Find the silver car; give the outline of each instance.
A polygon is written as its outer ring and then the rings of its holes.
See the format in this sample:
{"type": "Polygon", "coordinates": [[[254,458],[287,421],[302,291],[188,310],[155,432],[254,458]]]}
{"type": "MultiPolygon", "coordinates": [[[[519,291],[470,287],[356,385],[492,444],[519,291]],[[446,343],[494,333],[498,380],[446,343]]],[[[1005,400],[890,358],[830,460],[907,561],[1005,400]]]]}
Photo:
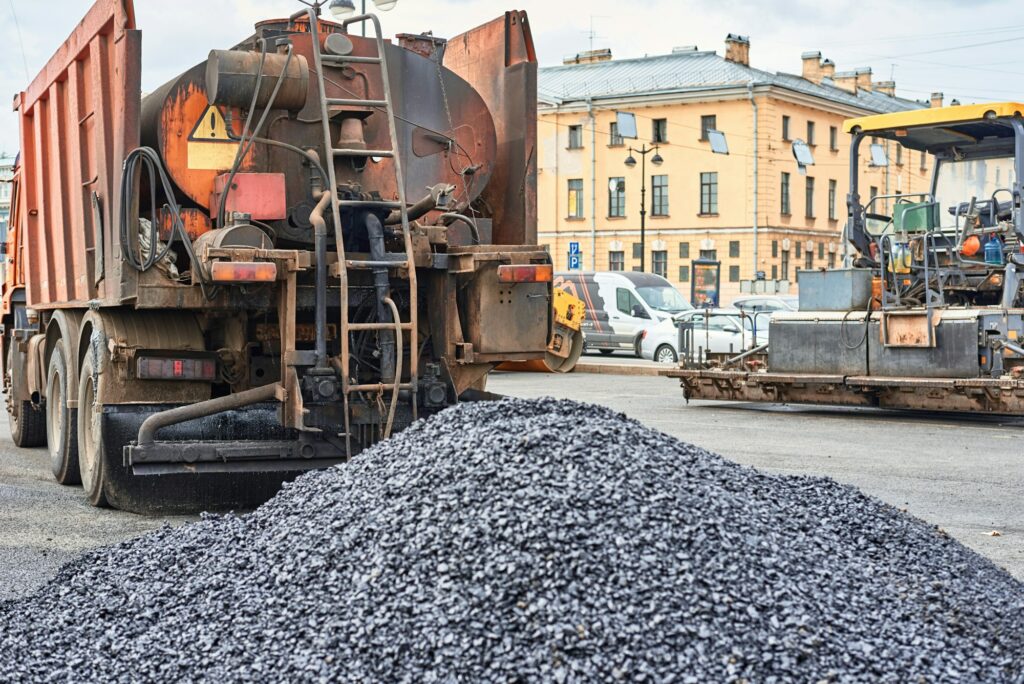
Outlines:
{"type": "Polygon", "coordinates": [[[681,313],[670,319],[652,325],[641,333],[640,350],[643,358],[664,363],[677,363],[680,357],[679,342],[679,326],[683,323],[692,324],[692,332],[690,353],[693,359],[703,358],[706,353],[738,353],[768,341],[767,325],[754,334],[753,319],[738,309],[698,309],[681,313]]]}

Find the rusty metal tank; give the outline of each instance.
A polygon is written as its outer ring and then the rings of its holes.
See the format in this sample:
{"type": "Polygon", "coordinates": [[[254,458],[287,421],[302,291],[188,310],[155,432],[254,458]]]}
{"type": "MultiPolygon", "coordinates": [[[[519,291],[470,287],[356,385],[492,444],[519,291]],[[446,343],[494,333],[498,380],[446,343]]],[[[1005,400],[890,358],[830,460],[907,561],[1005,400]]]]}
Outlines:
{"type": "MultiPolygon", "coordinates": [[[[140,129],[142,143],[157,150],[185,206],[216,213],[211,197],[217,177],[230,171],[234,163],[246,113],[259,70],[263,43],[268,47],[253,124],[283,71],[282,85],[259,135],[303,149],[319,150],[322,146],[319,94],[315,78],[310,78],[313,56],[308,24],[285,19],[260,22],[254,34],[231,50],[213,50],[207,59],[143,98],[140,129]],[[294,49],[290,59],[285,55],[283,38],[287,35],[294,49]]],[[[413,201],[426,194],[428,186],[446,182],[455,186],[454,201],[463,209],[479,197],[489,183],[498,155],[495,122],[482,96],[470,84],[443,65],[445,42],[427,40],[431,49],[422,49],[423,41],[407,41],[412,50],[386,41],[386,53],[397,124],[398,150],[402,159],[406,197],[413,201]]],[[[272,223],[281,240],[311,242],[308,215],[314,204],[309,189],[313,165],[294,151],[257,142],[239,165],[239,171],[249,173],[284,172],[287,218],[272,223]]],[[[373,107],[330,107],[332,133],[341,146],[386,150],[391,148],[385,112],[373,107]]],[[[391,158],[357,158],[334,161],[339,184],[389,201],[399,198],[391,158]]],[[[384,99],[379,64],[352,64],[326,68],[327,98],[384,99]]],[[[342,33],[340,25],[321,21],[322,48],[326,53],[342,44],[356,56],[373,56],[377,50],[371,39],[342,33]]],[[[199,225],[188,232],[203,232],[199,225]]]]}

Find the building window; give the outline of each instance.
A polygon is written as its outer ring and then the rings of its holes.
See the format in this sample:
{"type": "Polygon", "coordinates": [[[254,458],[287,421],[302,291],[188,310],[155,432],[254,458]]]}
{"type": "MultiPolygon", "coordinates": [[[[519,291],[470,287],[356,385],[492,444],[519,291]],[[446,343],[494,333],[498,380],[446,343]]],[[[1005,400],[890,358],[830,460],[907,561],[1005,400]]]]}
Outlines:
{"type": "Polygon", "coordinates": [[[665,143],[668,141],[667,132],[667,119],[663,118],[653,119],[652,124],[652,142],[657,143],[665,143]]]}
{"type": "Polygon", "coordinates": [[[778,278],[778,266],[776,265],[772,265],[771,270],[771,279],[773,280],[777,280],[778,278]]]}
{"type": "Polygon", "coordinates": [[[680,242],[679,245],[679,257],[682,259],[688,259],[690,251],[689,249],[690,245],[686,242],[680,242]]]}
{"type": "Polygon", "coordinates": [[[651,254],[652,270],[654,274],[667,278],[668,270],[668,250],[652,250],[651,254]]]}
{"type": "Polygon", "coordinates": [[[822,243],[818,243],[818,256],[817,254],[818,259],[824,259],[825,249],[825,245],[822,241],[822,243]]]}
{"type": "Polygon", "coordinates": [[[782,137],[783,141],[790,141],[790,117],[787,115],[783,115],[782,120],[782,137]]]}
{"type": "Polygon", "coordinates": [[[837,219],[836,208],[837,181],[830,178],[828,188],[828,219],[833,221],[837,219]]]}
{"type": "Polygon", "coordinates": [[[611,122],[609,132],[610,133],[609,144],[611,146],[622,146],[624,143],[623,138],[619,134],[617,122],[611,122]]]}
{"type": "Polygon", "coordinates": [[[608,207],[608,217],[625,217],[625,181],[624,177],[611,177],[609,180],[608,207]]]}
{"type": "Polygon", "coordinates": [[[870,186],[869,191],[869,201],[874,200],[878,195],[878,188],[875,186],[870,186]]]}
{"type": "Polygon", "coordinates": [[[568,179],[568,209],[567,218],[583,218],[583,179],[568,179]]]}
{"type": "Polygon", "coordinates": [[[805,181],[806,185],[805,216],[808,218],[814,218],[815,214],[814,209],[814,177],[806,177],[805,181]]]}
{"type": "Polygon", "coordinates": [[[717,260],[717,251],[714,249],[701,249],[699,252],[699,258],[705,260],[710,260],[714,261],[717,260]]]}
{"type": "Polygon", "coordinates": [[[788,216],[791,212],[790,199],[790,174],[787,172],[782,172],[781,177],[781,213],[788,216]]]}
{"type": "Polygon", "coordinates": [[[731,265],[729,268],[729,282],[735,283],[740,281],[740,267],[737,265],[731,265]]]}
{"type": "Polygon", "coordinates": [[[835,126],[830,126],[829,131],[829,143],[831,151],[838,151],[838,128],[835,126]]]}
{"type": "Polygon", "coordinates": [[[740,255],[740,241],[729,241],[729,256],[732,258],[738,258],[740,255]]]}
{"type": "Polygon", "coordinates": [[[898,144],[894,147],[896,147],[896,166],[903,166],[903,149],[902,145],[898,144]]]}
{"type": "Polygon", "coordinates": [[[789,250],[782,250],[781,255],[781,280],[789,280],[789,250]]]}
{"type": "Polygon", "coordinates": [[[632,245],[632,258],[638,260],[640,259],[643,253],[643,244],[635,241],[632,245]]]}
{"type": "Polygon", "coordinates": [[[828,257],[828,268],[833,269],[836,267],[836,252],[830,251],[828,257]]]}
{"type": "Polygon", "coordinates": [[[609,271],[624,271],[625,264],[623,251],[609,251],[609,271]]]}
{"type": "Polygon", "coordinates": [[[582,140],[582,125],[569,125],[569,132],[568,149],[580,149],[583,147],[582,140]]]}
{"type": "Polygon", "coordinates": [[[654,175],[652,178],[652,216],[669,216],[669,200],[668,179],[668,175],[654,175]]]}
{"type": "Polygon", "coordinates": [[[706,172],[700,174],[701,190],[701,198],[700,211],[701,215],[717,214],[718,210],[718,172],[706,172]]]}
{"type": "Polygon", "coordinates": [[[778,256],[778,250],[779,244],[777,240],[773,240],[772,243],[772,258],[777,258],[778,256]]]}
{"type": "Polygon", "coordinates": [[[689,265],[681,265],[678,272],[679,278],[677,279],[681,282],[688,282],[690,278],[690,269],[689,265]]]}
{"type": "Polygon", "coordinates": [[[717,130],[717,119],[716,115],[703,115],[701,118],[701,134],[700,141],[708,141],[708,132],[712,130],[717,130]]]}
{"type": "Polygon", "coordinates": [[[795,245],[795,256],[798,260],[801,257],[802,253],[802,243],[800,242],[796,242],[795,245]]]}
{"type": "Polygon", "coordinates": [[[815,146],[815,123],[812,121],[808,121],[806,131],[806,144],[810,146],[815,146]]]}
{"type": "Polygon", "coordinates": [[[920,154],[920,170],[924,171],[927,167],[926,158],[926,153],[922,151],[920,154]]]}
{"type": "Polygon", "coordinates": [[[809,270],[813,269],[814,258],[814,254],[813,249],[810,249],[805,252],[805,269],[809,270]]]}

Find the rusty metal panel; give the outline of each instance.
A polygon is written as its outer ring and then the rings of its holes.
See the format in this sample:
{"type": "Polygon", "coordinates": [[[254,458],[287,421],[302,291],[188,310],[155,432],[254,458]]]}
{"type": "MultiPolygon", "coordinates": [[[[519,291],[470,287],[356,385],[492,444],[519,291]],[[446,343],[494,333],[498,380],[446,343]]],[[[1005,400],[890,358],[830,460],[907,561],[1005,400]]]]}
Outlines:
{"type": "MultiPolygon", "coordinates": [[[[284,220],[287,216],[285,185],[285,176],[281,173],[236,173],[232,183],[232,189],[225,206],[225,213],[238,212],[249,214],[254,220],[284,220]]],[[[222,174],[215,179],[213,192],[209,202],[211,207],[218,206],[230,174],[222,174]]]]}
{"type": "MultiPolygon", "coordinates": [[[[132,0],[98,0],[25,91],[16,96],[15,107],[20,114],[22,169],[20,226],[24,236],[24,255],[29,306],[40,308],[79,306],[92,298],[119,299],[122,293],[109,282],[120,282],[117,252],[115,224],[121,166],[126,153],[138,145],[141,37],[136,28],[132,0]],[[96,268],[106,264],[106,283],[96,268]],[[103,249],[103,259],[96,259],[96,249],[103,249]]],[[[134,285],[133,275],[121,285],[134,285]]]]}
{"type": "Polygon", "coordinates": [[[537,234],[536,182],[537,170],[536,150],[537,128],[537,61],[527,15],[522,11],[509,11],[504,16],[450,39],[444,55],[444,65],[463,78],[481,94],[493,115],[497,137],[497,156],[491,181],[480,199],[493,210],[494,227],[493,238],[494,244],[535,244],[537,234]]]}

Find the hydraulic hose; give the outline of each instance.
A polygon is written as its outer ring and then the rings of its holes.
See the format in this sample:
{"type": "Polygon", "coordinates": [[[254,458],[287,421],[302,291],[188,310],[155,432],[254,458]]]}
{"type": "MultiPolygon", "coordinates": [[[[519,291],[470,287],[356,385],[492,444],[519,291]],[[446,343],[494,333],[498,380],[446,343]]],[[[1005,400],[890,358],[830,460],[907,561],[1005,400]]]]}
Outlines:
{"type": "MultiPolygon", "coordinates": [[[[378,321],[382,323],[390,323],[392,314],[386,303],[390,296],[390,281],[387,265],[372,267],[375,294],[376,292],[378,321]]],[[[376,215],[367,213],[366,218],[367,233],[369,240],[371,260],[375,262],[385,263],[387,258],[384,242],[384,226],[376,215]]],[[[381,355],[381,381],[385,383],[391,382],[395,378],[394,345],[393,331],[382,329],[379,333],[379,343],[381,355]]]]}

